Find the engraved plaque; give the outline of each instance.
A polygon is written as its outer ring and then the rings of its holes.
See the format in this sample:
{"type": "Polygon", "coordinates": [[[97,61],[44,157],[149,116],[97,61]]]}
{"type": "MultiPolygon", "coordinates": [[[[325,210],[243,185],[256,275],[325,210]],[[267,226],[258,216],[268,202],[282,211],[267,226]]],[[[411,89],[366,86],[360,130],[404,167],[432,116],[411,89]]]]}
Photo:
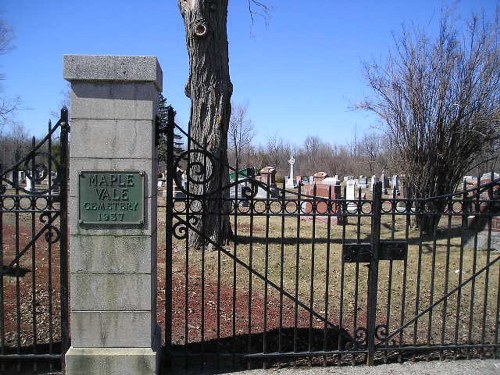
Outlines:
{"type": "Polygon", "coordinates": [[[82,225],[103,225],[112,226],[129,225],[144,226],[144,172],[134,171],[82,171],[79,175],[79,223],[82,225]]]}

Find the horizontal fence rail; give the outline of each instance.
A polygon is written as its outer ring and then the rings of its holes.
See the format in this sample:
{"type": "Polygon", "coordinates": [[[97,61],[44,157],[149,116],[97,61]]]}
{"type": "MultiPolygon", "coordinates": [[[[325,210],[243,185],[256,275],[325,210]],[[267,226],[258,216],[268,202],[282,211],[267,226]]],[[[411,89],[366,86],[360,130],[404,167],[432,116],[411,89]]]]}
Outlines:
{"type": "Polygon", "coordinates": [[[276,364],[326,364],[330,365],[390,362],[411,359],[496,357],[499,349],[499,305],[500,181],[493,176],[489,181],[440,197],[413,199],[401,196],[394,190],[385,195],[381,188],[360,190],[348,199],[346,188],[322,185],[299,186],[293,189],[269,184],[254,177],[242,176],[235,169],[233,180],[213,191],[195,189],[194,184],[208,181],[216,159],[193,141],[189,141],[190,148],[169,165],[170,181],[166,193],[165,282],[160,302],[165,303],[166,347],[173,363],[193,367],[218,368],[230,366],[236,368],[270,366],[276,364]],[[219,242],[206,234],[203,224],[215,221],[219,226],[228,221],[231,234],[227,241],[219,242]],[[421,222],[437,218],[439,223],[432,232],[423,232],[421,222]],[[182,163],[185,167],[185,178],[175,171],[182,163]]]}

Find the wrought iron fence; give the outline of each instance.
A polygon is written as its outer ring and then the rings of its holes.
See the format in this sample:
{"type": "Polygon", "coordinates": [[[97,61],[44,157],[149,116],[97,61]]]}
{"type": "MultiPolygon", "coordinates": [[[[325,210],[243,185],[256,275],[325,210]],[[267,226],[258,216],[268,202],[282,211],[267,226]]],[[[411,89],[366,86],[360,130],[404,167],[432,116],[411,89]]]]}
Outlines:
{"type": "MultiPolygon", "coordinates": [[[[226,194],[191,194],[192,183],[209,179],[216,159],[194,141],[189,140],[190,148],[174,160],[171,152],[168,174],[166,194],[165,314],[166,328],[165,348],[174,363],[210,368],[232,366],[236,368],[279,364],[350,364],[401,361],[411,358],[442,358],[497,357],[499,348],[500,268],[500,180],[493,175],[489,181],[445,196],[425,199],[412,199],[401,196],[395,191],[384,195],[380,183],[347,199],[345,188],[321,185],[299,186],[295,189],[274,186],[233,170],[234,181],[220,187],[226,194]],[[218,243],[207,237],[194,248],[192,238],[205,235],[199,222],[222,222],[229,217],[231,235],[227,242],[218,243]],[[440,216],[439,225],[430,233],[424,233],[419,221],[440,216]],[[176,170],[181,162],[187,166],[184,181],[176,170]],[[192,158],[193,153],[202,154],[209,167],[192,158]]],[[[170,138],[172,142],[174,122],[170,115],[170,138]]]]}
{"type": "Polygon", "coordinates": [[[62,108],[60,120],[53,126],[49,123],[48,134],[38,143],[33,139],[31,150],[11,168],[0,170],[0,261],[2,268],[0,287],[0,372],[5,373],[17,372],[26,373],[44,370],[60,369],[64,354],[69,345],[68,312],[67,208],[67,162],[69,125],[67,108],[62,108]]]}

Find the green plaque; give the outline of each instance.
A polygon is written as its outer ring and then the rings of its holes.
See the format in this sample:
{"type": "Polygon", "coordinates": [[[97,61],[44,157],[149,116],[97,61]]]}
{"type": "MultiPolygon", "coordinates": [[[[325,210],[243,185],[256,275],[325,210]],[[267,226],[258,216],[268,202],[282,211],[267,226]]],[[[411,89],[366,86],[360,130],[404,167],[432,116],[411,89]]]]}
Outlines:
{"type": "Polygon", "coordinates": [[[128,225],[138,225],[142,226],[144,223],[144,172],[134,171],[82,171],[79,175],[79,223],[83,225],[109,225],[113,226],[128,225]]]}

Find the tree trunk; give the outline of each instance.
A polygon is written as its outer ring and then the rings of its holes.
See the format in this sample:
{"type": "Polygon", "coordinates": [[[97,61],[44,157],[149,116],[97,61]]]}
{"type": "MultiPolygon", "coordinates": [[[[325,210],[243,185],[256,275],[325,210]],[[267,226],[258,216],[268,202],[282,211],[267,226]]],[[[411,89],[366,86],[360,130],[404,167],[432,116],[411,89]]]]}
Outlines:
{"type": "Polygon", "coordinates": [[[223,244],[228,240],[230,233],[228,190],[227,136],[231,111],[232,84],[229,73],[227,30],[227,18],[228,0],[179,0],[179,7],[184,20],[190,67],[189,79],[186,88],[186,94],[191,100],[190,134],[192,139],[187,173],[189,193],[200,198],[191,202],[191,210],[201,214],[191,216],[190,225],[195,228],[189,232],[189,244],[198,247],[207,243],[223,244]],[[201,148],[209,154],[194,151],[201,148]]]}

